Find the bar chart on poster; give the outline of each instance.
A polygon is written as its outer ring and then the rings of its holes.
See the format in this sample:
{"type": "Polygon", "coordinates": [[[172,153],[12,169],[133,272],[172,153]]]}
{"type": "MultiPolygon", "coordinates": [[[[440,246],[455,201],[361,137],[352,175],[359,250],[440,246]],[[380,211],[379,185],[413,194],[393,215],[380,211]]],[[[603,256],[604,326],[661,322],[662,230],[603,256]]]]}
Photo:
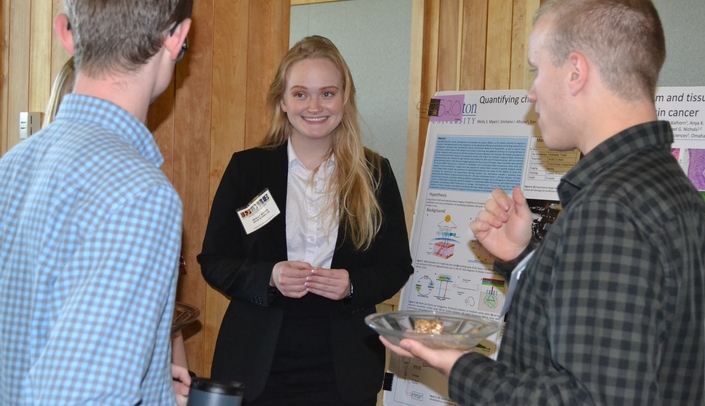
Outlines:
{"type": "MultiPolygon", "coordinates": [[[[579,150],[555,151],[548,148],[537,125],[538,118],[526,91],[522,90],[439,92],[430,103],[429,112],[430,117],[410,241],[414,272],[401,294],[400,310],[430,310],[474,315],[501,322],[500,314],[507,291],[507,281],[492,271],[493,257],[477,242],[468,225],[483,208],[493,189],[499,186],[509,193],[514,186],[520,186],[530,206],[533,216],[532,230],[535,238],[541,240],[562,210],[556,190],[562,176],[576,164],[581,156],[579,150]]],[[[671,121],[675,138],[672,153],[695,186],[705,195],[705,88],[658,88],[656,103],[658,119],[671,121]]],[[[446,378],[422,361],[392,354],[384,396],[384,405],[456,405],[448,398],[446,378]]],[[[474,350],[495,359],[501,344],[501,330],[479,344],[474,350]]]]}

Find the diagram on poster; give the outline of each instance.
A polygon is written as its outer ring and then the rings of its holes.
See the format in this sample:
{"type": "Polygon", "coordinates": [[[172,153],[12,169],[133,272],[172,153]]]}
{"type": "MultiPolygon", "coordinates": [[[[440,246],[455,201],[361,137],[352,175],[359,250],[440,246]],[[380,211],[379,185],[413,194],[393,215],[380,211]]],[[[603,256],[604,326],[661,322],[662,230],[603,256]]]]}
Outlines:
{"type": "MultiPolygon", "coordinates": [[[[560,178],[580,160],[580,151],[551,151],[544,143],[536,123],[537,117],[525,91],[501,91],[440,92],[434,98],[434,109],[438,115],[430,118],[410,242],[414,273],[402,291],[400,310],[432,310],[476,315],[499,322],[508,283],[499,275],[492,272],[493,256],[477,242],[468,225],[483,208],[493,189],[499,187],[509,191],[518,184],[521,188],[533,214],[532,233],[541,241],[562,210],[556,191],[560,178]]],[[[660,120],[669,120],[673,126],[675,139],[672,152],[689,178],[705,197],[705,89],[699,88],[660,88],[656,97],[657,115],[660,120]]],[[[389,369],[393,377],[391,387],[384,395],[384,405],[456,405],[448,399],[446,378],[420,360],[398,357],[392,353],[389,369]]],[[[482,341],[474,351],[495,359],[501,342],[502,331],[482,341]]]]}

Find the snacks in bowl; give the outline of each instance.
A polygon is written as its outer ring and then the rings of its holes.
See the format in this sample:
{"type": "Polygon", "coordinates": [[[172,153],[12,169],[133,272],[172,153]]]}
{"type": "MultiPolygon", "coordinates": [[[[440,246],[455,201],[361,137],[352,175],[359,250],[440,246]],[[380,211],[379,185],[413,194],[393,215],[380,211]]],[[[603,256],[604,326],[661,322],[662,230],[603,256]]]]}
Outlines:
{"type": "Polygon", "coordinates": [[[442,334],[444,330],[444,326],[442,321],[438,320],[419,319],[414,321],[414,332],[422,334],[442,334]]]}

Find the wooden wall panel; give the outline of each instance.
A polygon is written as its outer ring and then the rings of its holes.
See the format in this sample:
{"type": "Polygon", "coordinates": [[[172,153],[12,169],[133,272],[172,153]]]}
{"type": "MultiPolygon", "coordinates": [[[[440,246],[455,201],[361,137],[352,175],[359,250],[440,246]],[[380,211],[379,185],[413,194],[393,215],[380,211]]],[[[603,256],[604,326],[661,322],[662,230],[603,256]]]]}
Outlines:
{"type": "Polygon", "coordinates": [[[509,84],[511,63],[512,39],[512,15],[513,7],[512,0],[492,0],[488,5],[487,42],[486,65],[492,69],[486,69],[485,82],[486,89],[509,89],[509,84]]]}
{"type": "MultiPolygon", "coordinates": [[[[430,99],[435,93],[438,88],[437,78],[438,76],[440,29],[440,3],[436,1],[415,0],[418,4],[413,7],[423,9],[423,13],[416,13],[416,18],[424,18],[422,23],[413,23],[424,27],[421,35],[414,37],[422,40],[422,44],[412,43],[412,50],[420,46],[422,49],[421,60],[412,60],[412,63],[419,64],[421,73],[420,92],[420,99],[415,101],[419,109],[418,120],[419,133],[417,140],[416,155],[411,158],[412,165],[407,164],[407,171],[413,170],[414,183],[412,188],[408,188],[407,196],[412,198],[411,207],[413,208],[416,196],[416,183],[420,174],[428,122],[428,107],[430,99]]],[[[407,223],[412,224],[408,216],[413,216],[414,211],[412,208],[407,214],[407,223]]],[[[410,88],[410,92],[415,90],[410,88]]]]}
{"type": "Polygon", "coordinates": [[[52,37],[53,32],[52,28],[53,24],[53,3],[45,0],[31,0],[30,52],[29,69],[29,111],[35,111],[42,112],[45,110],[47,101],[49,97],[52,82],[51,69],[52,37]]]}
{"type": "Polygon", "coordinates": [[[464,0],[463,11],[463,31],[461,57],[460,65],[461,71],[460,85],[457,89],[470,90],[480,90],[485,88],[485,74],[487,42],[487,26],[488,0],[464,0]]]}
{"type": "MultiPolygon", "coordinates": [[[[247,110],[268,112],[266,104],[266,94],[280,61],[288,50],[289,46],[290,5],[288,1],[269,0],[250,2],[250,38],[267,39],[255,47],[251,46],[247,47],[248,65],[247,110]],[[283,31],[287,35],[280,35],[283,31]]],[[[255,115],[247,114],[245,148],[251,148],[259,145],[269,127],[269,122],[266,114],[259,117],[255,115]]]]}
{"type": "Polygon", "coordinates": [[[30,55],[28,51],[30,49],[31,3],[26,0],[4,0],[9,2],[10,23],[8,27],[9,31],[8,41],[12,41],[12,45],[8,50],[8,84],[12,84],[7,89],[8,98],[7,113],[5,125],[5,148],[2,152],[19,143],[19,114],[23,111],[28,111],[29,103],[29,69],[30,55]]]}
{"type": "Polygon", "coordinates": [[[342,1],[340,0],[291,0],[291,4],[292,6],[297,5],[304,5],[320,3],[332,2],[337,1],[342,1]]]}
{"type": "Polygon", "coordinates": [[[2,15],[2,33],[3,39],[0,60],[2,68],[2,83],[0,87],[0,156],[19,142],[19,113],[23,111],[44,111],[49,95],[53,78],[69,56],[53,33],[53,18],[63,11],[63,0],[0,0],[0,11],[2,15]]]}
{"type": "MultiPolygon", "coordinates": [[[[425,8],[423,0],[413,0],[412,7],[412,14],[411,39],[412,43],[422,45],[410,48],[410,75],[408,105],[407,150],[407,164],[405,176],[405,185],[416,184],[420,170],[421,159],[423,155],[423,144],[420,144],[419,138],[424,116],[421,112],[420,104],[423,99],[422,94],[424,54],[426,50],[424,44],[425,21],[423,17],[425,8]]],[[[411,230],[415,208],[411,203],[415,202],[417,187],[407,187],[403,196],[407,230],[411,230]]]]}
{"type": "MultiPolygon", "coordinates": [[[[209,184],[208,203],[209,208],[225,168],[233,152],[244,149],[245,144],[246,128],[247,60],[249,21],[249,1],[236,0],[231,2],[219,1],[215,3],[213,18],[214,42],[213,49],[213,71],[211,117],[211,142],[208,186],[209,184]]],[[[222,318],[228,304],[227,298],[207,285],[205,292],[204,327],[205,344],[203,348],[204,358],[204,372],[209,376],[217,336],[222,318]]]]}
{"type": "MultiPolygon", "coordinates": [[[[169,177],[182,198],[184,209],[182,252],[186,265],[185,271],[180,275],[177,299],[198,307],[206,316],[205,301],[206,284],[201,275],[196,256],[199,252],[206,224],[209,205],[209,167],[211,116],[210,112],[211,100],[213,32],[212,27],[213,1],[195,2],[192,17],[193,22],[189,34],[189,50],[182,61],[176,65],[172,85],[150,110],[150,125],[166,161],[162,168],[169,177]]],[[[183,331],[190,369],[200,376],[205,376],[205,328],[203,318],[200,323],[189,327],[183,331]]]]}
{"type": "Polygon", "coordinates": [[[9,37],[6,29],[9,25],[9,10],[6,9],[9,4],[7,0],[0,0],[0,157],[7,149],[7,120],[8,92],[8,49],[9,37]]]}
{"type": "MultiPolygon", "coordinates": [[[[213,70],[213,81],[211,139],[208,204],[209,208],[225,168],[233,152],[244,149],[246,113],[247,75],[247,52],[249,21],[249,2],[239,0],[231,3],[219,1],[215,5],[213,24],[214,40],[213,63],[218,68],[213,70]]],[[[223,295],[208,286],[205,293],[204,336],[207,338],[203,350],[205,360],[204,368],[209,374],[216,340],[222,317],[229,302],[223,295]]]]}
{"type": "MultiPolygon", "coordinates": [[[[194,1],[193,18],[194,24],[193,49],[186,64],[177,68],[175,76],[178,95],[175,100],[174,109],[174,184],[181,196],[184,206],[184,226],[182,252],[186,262],[186,273],[181,275],[180,282],[179,299],[191,304],[207,312],[204,292],[206,285],[195,257],[201,252],[202,239],[205,232],[209,210],[209,159],[211,144],[211,104],[213,88],[212,83],[213,72],[217,67],[213,65],[213,45],[214,41],[213,28],[214,3],[210,1],[194,1]]],[[[192,370],[201,376],[206,376],[206,355],[203,350],[205,342],[211,338],[202,333],[184,330],[186,348],[192,370]]]]}
{"type": "Polygon", "coordinates": [[[53,8],[51,25],[52,29],[51,36],[51,74],[52,82],[60,70],[63,65],[70,56],[70,55],[63,47],[58,38],[53,31],[53,20],[58,15],[64,12],[63,0],[52,0],[53,8]]]}
{"type": "Polygon", "coordinates": [[[440,2],[439,15],[438,53],[437,74],[437,89],[457,89],[459,85],[458,67],[460,66],[460,57],[459,53],[460,45],[460,33],[463,29],[459,23],[459,14],[462,4],[459,0],[445,0],[440,2]]]}
{"type": "MultiPolygon", "coordinates": [[[[213,17],[214,44],[213,55],[213,79],[211,143],[209,177],[208,209],[232,153],[258,145],[263,138],[269,125],[268,112],[265,103],[268,87],[279,62],[288,49],[289,35],[289,2],[277,0],[216,0],[213,17]]],[[[210,287],[206,287],[204,307],[206,311],[204,337],[204,373],[209,374],[215,342],[222,318],[228,303],[227,298],[210,287]]],[[[201,239],[205,231],[205,224],[199,238],[201,239]]],[[[207,219],[208,210],[203,217],[207,219]]]]}
{"type": "Polygon", "coordinates": [[[527,61],[528,43],[528,39],[533,25],[533,15],[540,5],[540,0],[530,0],[522,1],[514,0],[514,10],[512,34],[511,69],[510,89],[529,89],[533,80],[533,75],[530,73],[527,61]]]}
{"type": "Polygon", "coordinates": [[[211,149],[210,199],[213,197],[232,153],[245,148],[246,125],[247,73],[248,60],[247,56],[249,23],[249,7],[247,1],[238,0],[230,3],[216,2],[214,16],[214,41],[213,64],[219,68],[213,70],[212,131],[212,142],[219,147],[211,149]]]}

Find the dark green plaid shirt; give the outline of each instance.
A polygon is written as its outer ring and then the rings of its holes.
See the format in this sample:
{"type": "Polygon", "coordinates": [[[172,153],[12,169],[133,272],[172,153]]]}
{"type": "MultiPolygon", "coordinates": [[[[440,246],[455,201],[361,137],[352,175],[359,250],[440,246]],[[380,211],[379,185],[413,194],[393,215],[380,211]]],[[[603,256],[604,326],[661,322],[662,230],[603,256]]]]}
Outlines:
{"type": "MultiPolygon", "coordinates": [[[[564,210],[545,237],[520,280],[506,323],[504,336],[497,362],[471,352],[454,365],[449,382],[450,398],[462,404],[496,405],[705,405],[705,202],[671,155],[672,131],[668,122],[652,122],[630,128],[605,141],[582,159],[561,181],[558,190],[564,210]]],[[[495,265],[508,279],[511,266],[495,265]]]]}

